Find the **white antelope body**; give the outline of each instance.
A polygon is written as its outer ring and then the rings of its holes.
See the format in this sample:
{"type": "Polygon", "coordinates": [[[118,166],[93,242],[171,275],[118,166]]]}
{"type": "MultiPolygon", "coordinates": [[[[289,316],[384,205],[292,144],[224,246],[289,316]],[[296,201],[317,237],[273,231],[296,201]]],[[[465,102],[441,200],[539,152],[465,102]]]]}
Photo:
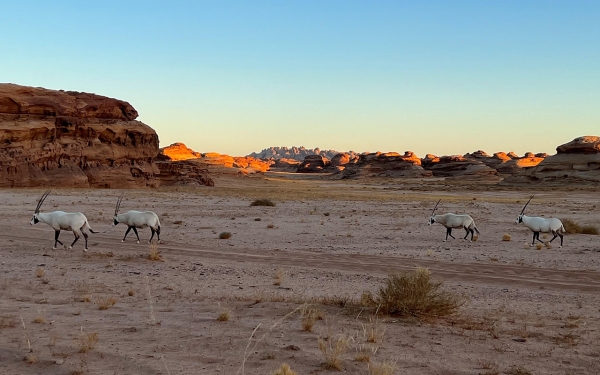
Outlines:
{"type": "Polygon", "coordinates": [[[448,213],[441,215],[435,215],[435,212],[440,201],[437,202],[437,203],[432,212],[432,214],[429,220],[429,226],[435,223],[439,223],[447,228],[446,235],[444,242],[448,240],[448,236],[455,238],[451,233],[453,229],[461,228],[465,229],[466,233],[465,237],[462,239],[467,239],[470,232],[471,236],[470,242],[472,241],[474,236],[475,231],[479,235],[480,233],[475,225],[474,221],[470,215],[464,214],[460,214],[448,213]]]}
{"type": "Polygon", "coordinates": [[[553,238],[549,242],[551,243],[556,237],[560,237],[561,242],[560,247],[563,245],[563,233],[566,232],[560,219],[554,218],[531,217],[524,215],[525,209],[533,197],[533,195],[523,208],[515,222],[517,224],[522,223],[533,232],[532,246],[536,240],[543,243],[539,238],[540,233],[553,233],[553,238]]]}
{"type": "Polygon", "coordinates": [[[157,214],[151,211],[139,211],[131,210],[124,213],[118,214],[122,198],[119,198],[117,203],[113,220],[113,226],[123,223],[127,225],[128,227],[121,242],[124,242],[132,228],[137,238],[137,244],[140,240],[137,230],[139,228],[150,227],[152,233],[149,242],[150,244],[156,232],[159,244],[161,242],[160,237],[160,222],[157,214]]]}
{"type": "Polygon", "coordinates": [[[55,240],[53,249],[56,249],[57,243],[66,247],[59,239],[60,231],[65,230],[72,231],[75,237],[68,249],[72,249],[73,245],[77,242],[79,238],[83,235],[85,242],[84,252],[88,250],[88,235],[85,231],[86,229],[93,233],[99,233],[92,230],[85,215],[79,212],[73,213],[69,213],[61,211],[56,211],[45,213],[40,213],[39,211],[45,199],[49,195],[50,191],[46,191],[42,196],[38,202],[37,206],[30,224],[33,225],[39,222],[45,223],[53,228],[55,232],[55,240]]]}

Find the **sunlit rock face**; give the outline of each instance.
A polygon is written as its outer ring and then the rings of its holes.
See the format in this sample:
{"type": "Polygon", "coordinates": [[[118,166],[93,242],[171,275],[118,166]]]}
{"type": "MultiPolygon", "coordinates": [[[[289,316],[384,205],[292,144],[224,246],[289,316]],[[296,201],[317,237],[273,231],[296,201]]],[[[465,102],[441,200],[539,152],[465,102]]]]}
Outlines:
{"type": "Polygon", "coordinates": [[[0,187],[25,187],[44,186],[124,188],[133,187],[155,187],[160,183],[156,176],[159,171],[152,159],[158,154],[159,137],[152,128],[136,119],[139,113],[127,102],[94,94],[21,86],[13,84],[0,84],[0,187]]]}
{"type": "Polygon", "coordinates": [[[301,173],[323,173],[328,172],[327,167],[331,166],[330,165],[330,161],[325,157],[320,155],[309,155],[305,157],[303,162],[297,168],[296,172],[301,173]]]}
{"type": "Polygon", "coordinates": [[[361,154],[356,162],[346,164],[342,174],[343,178],[380,177],[407,177],[412,178],[431,177],[432,173],[424,169],[421,165],[421,160],[412,151],[406,151],[403,156],[396,152],[382,153],[381,152],[361,154]]]}
{"type": "Polygon", "coordinates": [[[540,183],[556,185],[569,184],[600,184],[600,137],[594,136],[583,136],[565,144],[558,146],[556,155],[548,156],[536,166],[516,175],[506,178],[503,182],[508,184],[529,183],[540,183]]]}
{"type": "Polygon", "coordinates": [[[163,148],[160,148],[159,153],[158,159],[163,160],[169,160],[176,161],[193,159],[202,157],[202,154],[191,149],[186,146],[185,144],[177,142],[163,148]]]}

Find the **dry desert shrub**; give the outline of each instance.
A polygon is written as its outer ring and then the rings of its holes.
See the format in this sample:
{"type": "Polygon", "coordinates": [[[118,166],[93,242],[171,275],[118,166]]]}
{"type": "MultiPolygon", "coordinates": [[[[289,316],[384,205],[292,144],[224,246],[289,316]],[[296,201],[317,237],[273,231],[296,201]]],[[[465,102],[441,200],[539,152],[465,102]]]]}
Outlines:
{"type": "Polygon", "coordinates": [[[532,373],[528,370],[525,368],[521,366],[515,366],[506,372],[506,374],[511,375],[532,375],[532,373]]]}
{"type": "Polygon", "coordinates": [[[43,324],[46,322],[45,314],[39,310],[38,309],[38,313],[36,316],[33,320],[34,323],[43,324]]]}
{"type": "Polygon", "coordinates": [[[543,248],[543,244],[542,243],[538,243],[535,245],[537,250],[541,250],[543,248]]]}
{"type": "Polygon", "coordinates": [[[149,253],[148,258],[149,259],[153,261],[160,261],[164,260],[162,258],[161,252],[158,247],[158,244],[156,243],[151,243],[150,245],[150,249],[149,253]]]}
{"type": "Polygon", "coordinates": [[[274,276],[274,280],[273,285],[280,286],[285,276],[284,270],[278,269],[275,274],[274,276]]]}
{"type": "Polygon", "coordinates": [[[457,294],[441,289],[443,282],[432,280],[430,271],[425,268],[417,268],[414,272],[394,273],[390,273],[386,281],[386,285],[381,287],[373,298],[374,305],[378,307],[378,311],[388,315],[406,317],[411,316],[419,318],[432,318],[445,316],[453,314],[466,302],[465,298],[457,294]]]}
{"type": "Polygon", "coordinates": [[[135,294],[135,290],[131,289],[128,291],[128,296],[134,296],[135,294]]]}
{"type": "Polygon", "coordinates": [[[296,372],[292,370],[288,364],[284,363],[282,363],[280,367],[272,374],[275,375],[296,375],[296,372]]]}
{"type": "Polygon", "coordinates": [[[37,360],[38,360],[36,355],[32,353],[31,353],[24,356],[23,361],[24,361],[29,364],[33,364],[37,362],[37,360]]]}
{"type": "Polygon", "coordinates": [[[502,237],[502,241],[511,241],[512,238],[510,234],[506,233],[504,233],[502,237]]]}
{"type": "Polygon", "coordinates": [[[249,205],[252,206],[263,206],[274,207],[276,204],[272,201],[269,199],[256,199],[249,205]]]}
{"type": "Polygon", "coordinates": [[[337,370],[341,370],[343,366],[342,363],[342,356],[346,351],[350,345],[350,338],[343,336],[339,336],[332,346],[332,340],[327,341],[320,337],[318,341],[319,350],[322,352],[325,359],[324,365],[328,368],[337,370]]]}
{"type": "Polygon", "coordinates": [[[38,267],[35,272],[35,276],[38,278],[42,278],[45,274],[45,270],[43,268],[39,267],[38,267]]]}
{"type": "Polygon", "coordinates": [[[304,331],[311,332],[313,331],[313,327],[317,320],[323,320],[323,312],[315,307],[306,307],[302,312],[302,328],[304,331]]]}
{"type": "Polygon", "coordinates": [[[108,297],[99,297],[95,302],[99,310],[106,310],[110,308],[116,304],[117,300],[117,298],[110,296],[108,297]]]}
{"type": "Polygon", "coordinates": [[[566,232],[572,234],[585,234],[596,235],[600,234],[600,232],[598,228],[594,226],[590,225],[581,225],[571,219],[563,219],[562,222],[566,232]]]}
{"type": "Polygon", "coordinates": [[[368,365],[368,370],[370,375],[393,375],[396,369],[396,365],[395,362],[388,361],[384,361],[378,364],[377,364],[370,362],[368,365]]]}
{"type": "Polygon", "coordinates": [[[230,312],[227,310],[223,310],[219,315],[217,318],[217,321],[222,322],[224,322],[229,321],[230,317],[230,312]]]}
{"type": "Polygon", "coordinates": [[[82,331],[79,341],[79,353],[86,353],[90,350],[94,348],[98,341],[98,333],[96,332],[85,334],[82,331]]]}
{"type": "Polygon", "coordinates": [[[380,326],[378,318],[370,318],[370,323],[366,325],[362,323],[363,335],[366,342],[371,343],[381,343],[383,340],[385,332],[385,328],[380,326]]]}
{"type": "Polygon", "coordinates": [[[231,238],[232,234],[229,232],[222,232],[219,234],[219,238],[222,239],[227,239],[231,238]]]}

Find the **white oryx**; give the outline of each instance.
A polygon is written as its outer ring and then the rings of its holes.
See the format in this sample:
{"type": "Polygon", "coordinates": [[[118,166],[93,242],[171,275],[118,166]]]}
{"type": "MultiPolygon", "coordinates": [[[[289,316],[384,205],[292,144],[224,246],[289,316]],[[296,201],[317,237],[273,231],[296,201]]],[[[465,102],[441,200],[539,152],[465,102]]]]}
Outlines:
{"type": "Polygon", "coordinates": [[[83,235],[85,240],[85,246],[84,251],[88,251],[88,234],[83,230],[87,229],[92,233],[99,233],[92,230],[85,215],[79,212],[72,213],[68,213],[61,211],[56,211],[45,213],[40,213],[40,209],[44,201],[50,193],[50,191],[46,191],[39,200],[32,219],[29,224],[33,225],[42,222],[47,224],[53,228],[55,232],[55,241],[53,249],[56,249],[57,242],[67,248],[59,239],[60,230],[65,230],[72,231],[75,237],[74,241],[67,249],[72,249],[73,245],[77,242],[81,235],[83,235]]]}
{"type": "Polygon", "coordinates": [[[429,220],[429,226],[435,223],[439,223],[447,228],[445,243],[448,239],[448,236],[455,238],[451,233],[453,228],[465,228],[466,234],[463,239],[467,239],[470,232],[471,236],[470,242],[472,241],[474,236],[474,232],[480,233],[476,227],[473,219],[468,215],[464,214],[460,214],[448,213],[441,215],[435,215],[435,212],[441,200],[441,198],[436,204],[432,212],[431,216],[429,220]]]}
{"type": "Polygon", "coordinates": [[[120,205],[123,197],[120,197],[117,202],[113,222],[113,226],[115,226],[122,222],[128,226],[124,236],[121,242],[124,242],[132,228],[137,238],[137,244],[140,240],[137,230],[139,228],[150,227],[152,233],[149,242],[150,243],[155,233],[156,233],[159,243],[161,242],[160,237],[160,222],[157,214],[151,211],[145,211],[143,212],[131,210],[125,213],[119,214],[120,205]]]}
{"type": "Polygon", "coordinates": [[[566,232],[560,219],[554,218],[531,217],[524,215],[525,209],[534,196],[533,194],[525,205],[515,222],[517,224],[522,223],[533,232],[532,246],[536,240],[542,243],[545,243],[539,239],[540,233],[553,233],[553,238],[548,242],[552,242],[557,236],[560,237],[561,243],[560,248],[563,244],[563,236],[561,232],[565,233],[566,232]]]}

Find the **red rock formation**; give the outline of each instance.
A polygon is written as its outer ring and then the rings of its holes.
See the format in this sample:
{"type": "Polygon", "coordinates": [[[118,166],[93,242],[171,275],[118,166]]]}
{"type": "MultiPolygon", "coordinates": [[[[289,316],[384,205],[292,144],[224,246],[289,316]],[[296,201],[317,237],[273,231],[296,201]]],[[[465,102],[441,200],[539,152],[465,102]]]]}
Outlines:
{"type": "Polygon", "coordinates": [[[51,90],[0,83],[0,187],[55,186],[90,187],[130,187],[157,186],[159,182],[156,177],[158,169],[152,160],[158,154],[158,137],[154,130],[142,122],[136,121],[137,111],[127,102],[92,94],[51,90]]]}
{"type": "Polygon", "coordinates": [[[214,182],[210,176],[206,166],[192,159],[177,161],[157,161],[156,163],[160,171],[160,180],[163,185],[176,186],[181,185],[214,186],[214,182]]]}
{"type": "Polygon", "coordinates": [[[325,168],[331,164],[328,159],[320,155],[307,155],[301,165],[298,167],[296,172],[301,173],[318,173],[329,172],[325,168]]]}
{"type": "Polygon", "coordinates": [[[459,155],[454,155],[450,156],[441,156],[438,161],[428,165],[427,169],[432,172],[434,177],[457,177],[474,179],[478,179],[482,178],[487,179],[495,179],[497,175],[497,171],[494,169],[489,167],[482,162],[477,160],[459,155]]]}
{"type": "Polygon", "coordinates": [[[254,158],[254,157],[247,156],[245,157],[234,157],[234,167],[242,168],[246,170],[250,173],[263,172],[270,170],[270,166],[275,162],[273,161],[262,161],[264,160],[254,158]]]}
{"type": "Polygon", "coordinates": [[[271,167],[271,170],[281,172],[296,172],[301,162],[295,159],[281,158],[280,159],[276,159],[275,158],[274,163],[271,167]]]}
{"type": "Polygon", "coordinates": [[[156,160],[171,160],[175,161],[193,159],[202,157],[202,154],[191,149],[186,146],[185,144],[177,142],[172,144],[169,146],[159,149],[159,154],[156,160]]]}
{"type": "Polygon", "coordinates": [[[421,161],[412,151],[408,151],[403,155],[394,152],[388,153],[381,153],[381,152],[365,154],[361,154],[356,163],[347,163],[342,173],[342,178],[375,177],[431,177],[432,173],[424,169],[421,165],[421,161]]]}
{"type": "Polygon", "coordinates": [[[525,170],[521,173],[509,177],[504,180],[504,184],[535,183],[540,183],[553,185],[580,184],[600,184],[600,137],[594,136],[586,136],[577,138],[572,141],[557,147],[557,154],[547,157],[536,166],[525,170]]]}

